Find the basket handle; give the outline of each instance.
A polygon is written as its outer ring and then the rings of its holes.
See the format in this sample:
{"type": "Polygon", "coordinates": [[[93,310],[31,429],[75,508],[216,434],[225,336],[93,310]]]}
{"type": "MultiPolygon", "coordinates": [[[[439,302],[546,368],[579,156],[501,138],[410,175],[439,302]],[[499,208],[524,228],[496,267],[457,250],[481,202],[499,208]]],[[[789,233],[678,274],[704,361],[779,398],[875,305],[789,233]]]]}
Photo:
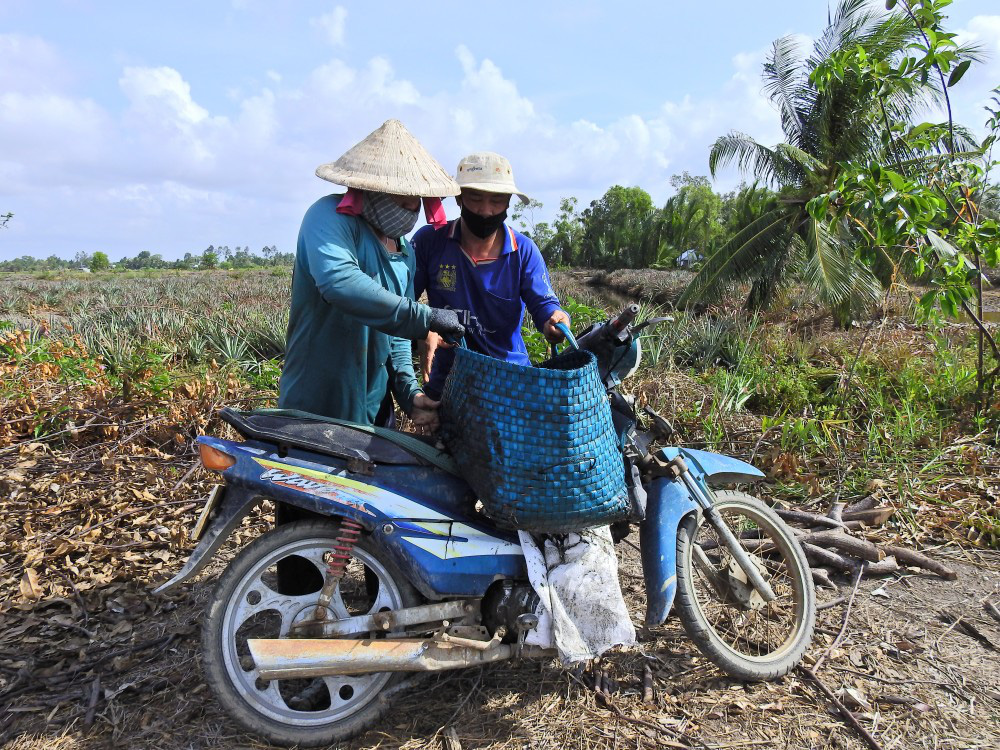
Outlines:
{"type": "MultiPolygon", "coordinates": [[[[579,344],[567,325],[560,321],[553,326],[562,333],[568,343],[573,349],[578,350],[580,349],[579,344]]],[[[558,349],[556,344],[552,344],[551,347],[553,356],[558,355],[558,349]]]]}

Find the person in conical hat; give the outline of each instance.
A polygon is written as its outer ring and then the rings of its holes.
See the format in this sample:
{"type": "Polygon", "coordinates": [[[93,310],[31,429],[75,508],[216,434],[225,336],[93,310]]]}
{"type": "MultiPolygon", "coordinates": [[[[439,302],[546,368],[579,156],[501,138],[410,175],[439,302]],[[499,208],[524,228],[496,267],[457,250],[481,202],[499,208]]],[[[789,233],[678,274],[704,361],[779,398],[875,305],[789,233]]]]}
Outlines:
{"type": "MultiPolygon", "coordinates": [[[[461,209],[461,218],[442,227],[424,226],[413,238],[416,260],[415,294],[426,291],[430,305],[471,311],[480,325],[469,329],[465,338],[467,346],[474,351],[523,365],[530,364],[520,326],[526,309],[537,329],[555,344],[563,338],[556,325],[570,322],[551,286],[547,268],[539,250],[530,238],[514,230],[505,223],[508,208],[513,194],[526,204],[530,201],[515,184],[510,162],[498,153],[478,151],[463,158],[458,165],[457,180],[461,193],[457,200],[461,209]]],[[[421,355],[427,396],[439,399],[454,359],[454,352],[433,332],[427,338],[421,355]]]]}
{"type": "Polygon", "coordinates": [[[326,195],[307,209],[298,236],[284,367],[280,378],[278,406],[361,423],[390,426],[394,420],[390,391],[420,431],[436,428],[438,403],[423,394],[412,368],[411,342],[432,332],[459,337],[464,331],[454,310],[433,309],[414,300],[414,253],[404,237],[415,225],[422,199],[429,224],[444,222],[440,198],[458,194],[459,186],[397,119],[388,121],[331,163],[319,166],[316,175],[348,189],[345,193],[326,195]]]}

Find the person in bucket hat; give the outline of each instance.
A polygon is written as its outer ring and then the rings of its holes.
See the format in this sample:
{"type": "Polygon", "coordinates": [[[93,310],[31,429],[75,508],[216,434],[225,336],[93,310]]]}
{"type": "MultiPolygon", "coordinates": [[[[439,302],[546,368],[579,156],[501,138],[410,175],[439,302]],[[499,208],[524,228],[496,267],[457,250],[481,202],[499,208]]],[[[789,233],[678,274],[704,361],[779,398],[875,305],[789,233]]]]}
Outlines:
{"type": "Polygon", "coordinates": [[[440,197],[458,195],[458,185],[398,120],[389,120],[334,161],[317,168],[316,175],[348,189],[346,194],[332,194],[319,199],[306,211],[298,236],[284,367],[280,378],[278,406],[361,423],[391,426],[394,420],[390,391],[418,428],[428,432],[437,426],[437,402],[424,395],[413,372],[410,339],[423,339],[430,331],[446,335],[461,335],[464,330],[453,310],[433,309],[414,300],[414,253],[404,237],[414,227],[422,199],[429,223],[445,223],[440,197]]]}
{"type": "MultiPolygon", "coordinates": [[[[521,330],[521,322],[526,308],[536,327],[550,342],[557,343],[564,338],[555,326],[560,322],[569,324],[570,320],[552,289],[547,268],[539,250],[530,238],[513,230],[505,222],[511,198],[515,195],[525,204],[530,200],[515,184],[510,162],[500,154],[484,151],[467,155],[458,165],[456,179],[461,191],[456,199],[461,209],[461,218],[441,227],[427,226],[418,231],[413,239],[416,257],[415,295],[426,291],[430,305],[472,311],[479,325],[466,331],[466,344],[475,351],[520,364],[530,364],[521,330]]],[[[432,398],[439,399],[454,359],[454,351],[433,332],[427,336],[422,357],[426,394],[432,398]]]]}

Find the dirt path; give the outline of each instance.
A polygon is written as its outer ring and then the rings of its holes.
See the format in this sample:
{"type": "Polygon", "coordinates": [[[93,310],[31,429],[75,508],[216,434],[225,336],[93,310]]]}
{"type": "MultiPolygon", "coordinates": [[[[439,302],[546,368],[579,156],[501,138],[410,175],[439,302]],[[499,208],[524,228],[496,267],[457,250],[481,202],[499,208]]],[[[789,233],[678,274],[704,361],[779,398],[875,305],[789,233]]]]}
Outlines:
{"type": "MultiPolygon", "coordinates": [[[[668,746],[682,735],[692,747],[861,748],[862,744],[809,683],[797,675],[774,684],[745,685],[727,678],[700,656],[673,619],[666,626],[644,634],[638,648],[608,656],[603,664],[618,687],[610,708],[597,703],[584,675],[574,676],[552,664],[504,665],[430,676],[397,698],[387,723],[350,744],[351,748],[438,748],[443,728],[453,726],[463,748],[616,748],[668,746]],[[653,667],[655,703],[641,702],[643,664],[653,667]]],[[[0,618],[0,662],[7,682],[0,689],[14,699],[0,699],[0,747],[12,750],[127,748],[266,748],[228,720],[204,685],[198,663],[198,628],[213,579],[204,577],[169,599],[150,597],[141,585],[113,583],[72,600],[46,601],[8,610],[0,618]]],[[[820,675],[829,688],[856,702],[859,718],[885,748],[996,748],[1000,730],[1000,625],[981,606],[985,596],[1000,602],[1000,554],[952,549],[946,553],[962,573],[955,583],[909,572],[900,577],[863,582],[856,596],[845,638],[829,655],[820,675]]],[[[643,608],[639,560],[634,547],[622,545],[621,581],[637,621],[643,608]]],[[[823,653],[841,626],[842,605],[821,612],[813,656],[823,653]]],[[[821,591],[820,601],[835,598],[836,592],[821,591]]]]}

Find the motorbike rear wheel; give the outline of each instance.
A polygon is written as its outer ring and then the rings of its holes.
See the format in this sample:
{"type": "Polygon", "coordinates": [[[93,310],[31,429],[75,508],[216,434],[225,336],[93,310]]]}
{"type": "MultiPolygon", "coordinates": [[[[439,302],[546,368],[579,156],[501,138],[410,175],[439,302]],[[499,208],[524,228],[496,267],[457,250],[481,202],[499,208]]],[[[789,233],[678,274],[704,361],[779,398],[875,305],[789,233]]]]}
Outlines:
{"type": "Polygon", "coordinates": [[[788,673],[799,663],[812,638],[815,620],[815,593],[809,566],[801,547],[783,521],[761,501],[743,492],[717,491],[715,508],[738,538],[778,598],[767,604],[749,582],[745,573],[729,552],[707,520],[702,517],[689,516],[678,529],[677,550],[677,595],[678,615],[687,633],[702,652],[727,674],[748,681],[773,680],[788,673]]]}
{"type": "MultiPolygon", "coordinates": [[[[390,708],[382,694],[402,677],[390,672],[305,679],[265,681],[259,677],[247,645],[247,639],[287,637],[290,626],[314,613],[326,566],[322,555],[333,547],[339,530],[335,521],[311,520],[286,524],[253,541],[233,561],[220,578],[208,608],[202,632],[202,660],[206,680],[227,713],[249,732],[284,746],[315,747],[344,741],[365,731],[390,708]],[[300,574],[295,595],[278,593],[277,561],[292,560],[300,574]]],[[[330,604],[330,619],[420,605],[420,596],[368,538],[362,537],[355,545],[351,559],[330,604]]],[[[384,637],[395,633],[370,633],[366,637],[384,637]]]]}

